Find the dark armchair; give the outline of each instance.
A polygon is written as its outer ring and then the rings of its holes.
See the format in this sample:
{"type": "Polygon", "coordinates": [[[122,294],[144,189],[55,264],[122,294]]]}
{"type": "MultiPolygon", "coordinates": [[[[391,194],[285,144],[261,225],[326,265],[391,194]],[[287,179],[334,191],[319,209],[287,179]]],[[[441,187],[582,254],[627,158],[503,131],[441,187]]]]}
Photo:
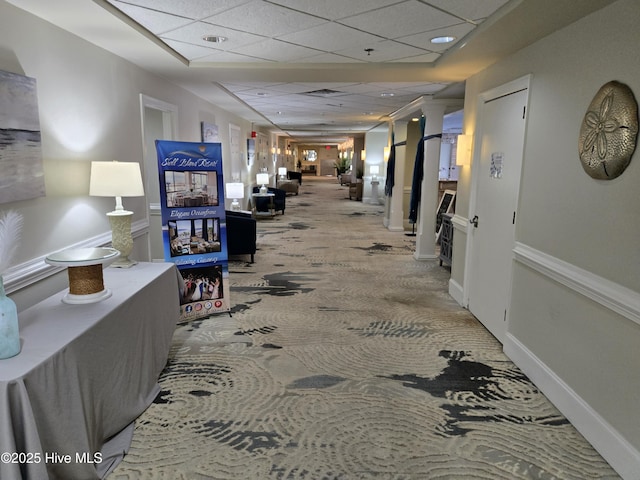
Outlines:
{"type": "Polygon", "coordinates": [[[256,220],[252,216],[250,212],[232,211],[225,210],[226,224],[227,246],[228,255],[250,255],[252,264],[254,261],[254,255],[256,251],[256,245],[257,231],[256,220]]]}
{"type": "Polygon", "coordinates": [[[302,184],[302,174],[303,173],[299,172],[288,170],[287,173],[287,178],[290,180],[297,180],[299,184],[302,184]]]}
{"type": "MultiPolygon", "coordinates": [[[[286,193],[284,190],[272,187],[268,187],[268,193],[272,193],[275,195],[273,199],[276,212],[280,211],[284,214],[286,203],[286,193]]],[[[270,199],[265,197],[254,197],[255,203],[255,207],[257,212],[269,212],[269,203],[270,199]]],[[[259,193],[261,187],[253,187],[253,193],[259,193]]]]}

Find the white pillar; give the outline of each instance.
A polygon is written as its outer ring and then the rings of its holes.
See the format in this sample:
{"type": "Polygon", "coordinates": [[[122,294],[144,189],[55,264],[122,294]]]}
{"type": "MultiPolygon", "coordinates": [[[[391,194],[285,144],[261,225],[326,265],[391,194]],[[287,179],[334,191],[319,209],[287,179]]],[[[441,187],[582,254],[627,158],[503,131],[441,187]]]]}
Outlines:
{"type": "MultiPolygon", "coordinates": [[[[418,220],[416,242],[416,250],[413,257],[417,260],[436,259],[436,240],[435,236],[439,183],[439,169],[441,138],[434,138],[425,142],[424,157],[424,172],[421,189],[421,197],[418,214],[418,220]]],[[[445,101],[434,101],[421,107],[426,120],[424,136],[427,137],[431,135],[442,134],[443,126],[443,119],[447,105],[445,101]]]]}
{"type": "MultiPolygon", "coordinates": [[[[395,148],[395,155],[394,186],[390,200],[389,219],[388,229],[391,231],[404,232],[404,212],[403,208],[404,200],[405,173],[406,153],[406,146],[399,146],[395,148]]],[[[406,142],[407,132],[407,121],[396,121],[394,124],[394,143],[406,142]]]]}

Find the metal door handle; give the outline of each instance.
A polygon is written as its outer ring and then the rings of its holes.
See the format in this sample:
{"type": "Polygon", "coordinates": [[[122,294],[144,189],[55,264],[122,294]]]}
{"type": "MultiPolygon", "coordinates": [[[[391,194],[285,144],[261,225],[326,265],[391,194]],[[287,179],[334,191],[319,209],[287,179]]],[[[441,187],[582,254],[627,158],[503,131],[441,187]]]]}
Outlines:
{"type": "Polygon", "coordinates": [[[478,217],[476,214],[470,221],[471,225],[472,223],[475,228],[479,227],[478,226],[478,217]]]}

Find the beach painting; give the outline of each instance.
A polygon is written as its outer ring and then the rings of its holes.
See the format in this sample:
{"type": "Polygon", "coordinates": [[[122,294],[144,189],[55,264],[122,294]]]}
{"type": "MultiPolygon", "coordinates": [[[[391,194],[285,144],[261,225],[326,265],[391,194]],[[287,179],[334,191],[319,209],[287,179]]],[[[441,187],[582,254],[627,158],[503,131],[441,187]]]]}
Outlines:
{"type": "Polygon", "coordinates": [[[0,71],[0,204],[13,202],[45,196],[45,189],[41,145],[41,134],[40,130],[35,79],[21,75],[0,71]]]}

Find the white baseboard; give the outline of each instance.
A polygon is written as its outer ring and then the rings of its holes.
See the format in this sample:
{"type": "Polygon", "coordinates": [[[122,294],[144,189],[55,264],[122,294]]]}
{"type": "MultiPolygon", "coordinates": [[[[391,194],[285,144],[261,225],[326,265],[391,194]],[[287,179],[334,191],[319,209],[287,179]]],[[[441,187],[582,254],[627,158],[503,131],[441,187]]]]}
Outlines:
{"type": "MultiPolygon", "coordinates": [[[[27,287],[37,282],[45,279],[63,270],[66,267],[58,267],[47,264],[44,260],[48,254],[46,254],[10,268],[3,275],[4,284],[6,293],[9,294],[27,287]]],[[[83,248],[107,246],[111,243],[111,230],[90,238],[65,247],[58,250],[63,250],[75,248],[83,248]]],[[[134,239],[148,233],[149,229],[149,224],[148,220],[144,219],[132,222],[132,235],[134,239]]]]}
{"type": "Polygon", "coordinates": [[[449,279],[449,293],[454,299],[457,303],[467,309],[467,305],[464,304],[464,298],[463,287],[453,279],[449,279]]]}
{"type": "Polygon", "coordinates": [[[415,252],[414,251],[413,258],[418,261],[422,261],[438,259],[439,257],[438,255],[434,254],[419,254],[415,252]]]}
{"type": "Polygon", "coordinates": [[[504,352],[531,380],[572,424],[593,446],[621,477],[626,480],[640,480],[640,452],[631,445],[609,424],[600,416],[595,411],[546,365],[512,335],[507,333],[505,338],[504,352]]]}

